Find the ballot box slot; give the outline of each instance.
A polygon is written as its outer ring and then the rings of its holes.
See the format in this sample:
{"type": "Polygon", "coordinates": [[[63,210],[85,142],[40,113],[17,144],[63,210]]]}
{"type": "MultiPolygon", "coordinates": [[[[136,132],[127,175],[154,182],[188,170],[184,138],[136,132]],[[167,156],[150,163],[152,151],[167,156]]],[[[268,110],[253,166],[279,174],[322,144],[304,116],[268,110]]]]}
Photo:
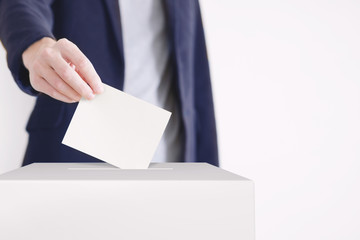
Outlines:
{"type": "Polygon", "coordinates": [[[138,169],[129,169],[111,168],[68,168],[68,170],[83,171],[164,171],[173,170],[173,168],[156,168],[138,169]]]}

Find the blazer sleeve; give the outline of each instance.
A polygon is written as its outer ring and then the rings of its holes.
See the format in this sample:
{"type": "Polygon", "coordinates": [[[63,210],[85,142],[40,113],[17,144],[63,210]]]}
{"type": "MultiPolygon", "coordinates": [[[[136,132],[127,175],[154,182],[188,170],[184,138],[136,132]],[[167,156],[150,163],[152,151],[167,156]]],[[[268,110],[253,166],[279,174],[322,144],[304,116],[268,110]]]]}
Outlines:
{"type": "Polygon", "coordinates": [[[32,95],[36,95],[39,93],[31,87],[29,79],[29,73],[23,64],[22,59],[22,54],[31,44],[44,37],[49,37],[54,38],[52,33],[53,19],[53,13],[51,7],[53,0],[0,0],[0,39],[7,52],[7,60],[8,66],[17,85],[26,93],[32,95]]]}

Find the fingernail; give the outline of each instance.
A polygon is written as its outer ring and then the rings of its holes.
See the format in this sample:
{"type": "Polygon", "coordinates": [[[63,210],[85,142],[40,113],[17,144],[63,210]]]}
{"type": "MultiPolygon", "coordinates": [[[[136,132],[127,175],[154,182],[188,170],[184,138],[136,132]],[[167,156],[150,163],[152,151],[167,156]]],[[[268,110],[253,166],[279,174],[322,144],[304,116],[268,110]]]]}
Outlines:
{"type": "Polygon", "coordinates": [[[103,84],[101,83],[98,85],[99,93],[102,93],[104,90],[103,84]]]}
{"type": "Polygon", "coordinates": [[[89,100],[92,100],[95,96],[93,93],[89,93],[87,96],[88,101],[89,100]]]}
{"type": "Polygon", "coordinates": [[[98,79],[98,80],[95,86],[94,92],[97,94],[99,94],[103,92],[104,90],[103,84],[99,76],[98,79]]]}

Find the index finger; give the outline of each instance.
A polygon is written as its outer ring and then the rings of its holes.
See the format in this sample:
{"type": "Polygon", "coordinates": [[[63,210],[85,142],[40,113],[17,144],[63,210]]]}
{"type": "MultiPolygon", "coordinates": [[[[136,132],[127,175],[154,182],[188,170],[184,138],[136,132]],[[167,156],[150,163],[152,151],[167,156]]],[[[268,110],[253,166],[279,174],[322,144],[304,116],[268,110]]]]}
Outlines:
{"type": "Polygon", "coordinates": [[[83,79],[90,87],[93,91],[93,92],[98,94],[103,92],[103,85],[101,80],[90,61],[81,51],[75,44],[65,39],[61,39],[57,42],[63,46],[60,51],[64,59],[65,59],[75,65],[76,70],[83,79]]]}

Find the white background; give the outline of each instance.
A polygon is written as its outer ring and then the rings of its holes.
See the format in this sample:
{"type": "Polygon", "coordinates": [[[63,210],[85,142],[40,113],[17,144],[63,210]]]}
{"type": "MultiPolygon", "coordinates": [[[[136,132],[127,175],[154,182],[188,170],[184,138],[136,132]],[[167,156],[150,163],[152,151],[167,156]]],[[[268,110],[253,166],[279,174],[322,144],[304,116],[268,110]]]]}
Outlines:
{"type": "MultiPolygon", "coordinates": [[[[201,0],[206,31],[213,83],[222,167],[254,180],[256,188],[256,229],[257,239],[270,240],[338,239],[355,240],[360,239],[360,84],[360,1],[331,1],[309,0],[298,1],[280,0],[269,1],[201,0]]],[[[1,112],[0,137],[0,173],[16,168],[20,165],[27,139],[24,128],[34,100],[19,91],[6,67],[4,50],[0,49],[0,106],[1,112]]]]}

